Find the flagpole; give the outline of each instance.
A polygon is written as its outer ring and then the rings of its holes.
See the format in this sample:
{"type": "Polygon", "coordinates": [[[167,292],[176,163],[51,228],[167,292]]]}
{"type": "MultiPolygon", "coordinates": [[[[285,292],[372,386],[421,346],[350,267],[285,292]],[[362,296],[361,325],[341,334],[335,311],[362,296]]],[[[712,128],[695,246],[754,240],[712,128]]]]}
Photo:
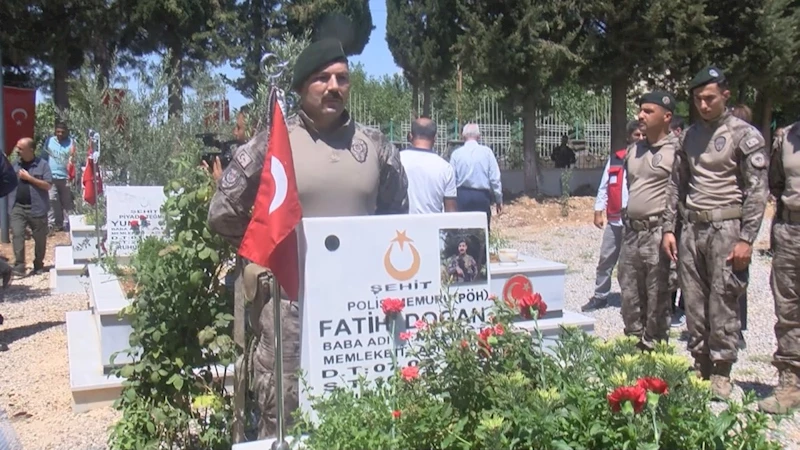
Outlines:
{"type": "Polygon", "coordinates": [[[98,263],[102,260],[102,252],[101,237],[99,219],[99,196],[97,183],[98,169],[97,161],[100,153],[100,133],[89,129],[89,138],[92,143],[93,151],[91,156],[92,160],[92,182],[94,193],[94,208],[96,244],[97,251],[98,263]]]}
{"type": "MultiPolygon", "coordinates": [[[[273,272],[271,287],[271,298],[273,305],[274,366],[273,378],[275,382],[276,416],[276,438],[272,445],[272,450],[290,450],[289,446],[285,439],[285,402],[283,386],[284,377],[283,364],[282,329],[281,309],[282,303],[280,285],[273,272]]],[[[262,58],[260,63],[261,69],[269,80],[270,86],[269,104],[267,108],[267,117],[271,124],[278,86],[278,82],[288,62],[280,62],[275,65],[272,72],[268,70],[267,63],[270,59],[277,58],[275,54],[267,53],[262,58]]]]}

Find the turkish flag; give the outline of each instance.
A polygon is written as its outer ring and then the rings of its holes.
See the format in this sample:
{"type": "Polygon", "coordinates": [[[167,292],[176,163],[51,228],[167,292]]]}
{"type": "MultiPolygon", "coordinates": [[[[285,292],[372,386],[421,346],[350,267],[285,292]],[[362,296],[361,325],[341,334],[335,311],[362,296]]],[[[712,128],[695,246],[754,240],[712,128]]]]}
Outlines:
{"type": "Polygon", "coordinates": [[[288,130],[282,110],[278,100],[277,90],[273,88],[270,97],[272,113],[267,148],[252,216],[239,249],[239,255],[255,263],[270,269],[290,300],[297,301],[299,294],[299,260],[296,228],[302,217],[302,210],[297,189],[293,160],[288,130]]]}
{"type": "Polygon", "coordinates": [[[97,197],[103,191],[102,180],[99,174],[99,170],[95,170],[96,162],[93,155],[93,142],[90,138],[87,153],[87,160],[82,177],[83,193],[83,198],[88,204],[93,205],[96,203],[97,197]],[[96,176],[96,192],[94,180],[96,176]]]}
{"type": "Polygon", "coordinates": [[[27,89],[5,86],[3,88],[3,97],[4,105],[3,118],[5,126],[5,142],[3,143],[6,156],[10,155],[18,140],[25,137],[34,138],[35,114],[35,107],[36,91],[33,89],[27,89]]]}

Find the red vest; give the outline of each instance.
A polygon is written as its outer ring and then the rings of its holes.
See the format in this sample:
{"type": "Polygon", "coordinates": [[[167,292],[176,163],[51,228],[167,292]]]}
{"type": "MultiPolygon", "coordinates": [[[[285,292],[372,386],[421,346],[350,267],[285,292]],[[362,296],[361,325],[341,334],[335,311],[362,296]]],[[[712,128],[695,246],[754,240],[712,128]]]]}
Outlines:
{"type": "Polygon", "coordinates": [[[617,221],[622,219],[622,200],[624,169],[624,160],[627,150],[626,148],[615,152],[610,155],[610,160],[608,176],[607,198],[608,196],[606,213],[608,221],[617,221]]]}

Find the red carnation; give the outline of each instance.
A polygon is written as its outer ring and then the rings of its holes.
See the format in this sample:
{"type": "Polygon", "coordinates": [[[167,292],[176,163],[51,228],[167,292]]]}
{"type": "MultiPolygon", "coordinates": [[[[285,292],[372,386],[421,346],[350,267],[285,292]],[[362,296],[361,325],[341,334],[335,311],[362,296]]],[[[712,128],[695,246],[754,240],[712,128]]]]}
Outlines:
{"type": "Polygon", "coordinates": [[[415,366],[409,366],[401,368],[401,377],[406,381],[412,381],[419,377],[419,368],[415,366]]]}
{"type": "Polygon", "coordinates": [[[139,218],[142,222],[146,221],[147,219],[148,218],[144,215],[140,215],[139,218]]]}
{"type": "Polygon", "coordinates": [[[384,313],[388,316],[393,314],[397,314],[401,313],[404,307],[404,300],[396,298],[395,299],[387,298],[381,301],[381,307],[384,313]]]}
{"type": "Polygon", "coordinates": [[[647,397],[645,389],[639,386],[627,386],[623,387],[620,387],[608,394],[607,399],[613,412],[619,412],[623,403],[629,401],[636,413],[641,412],[645,405],[647,397]]]}
{"type": "Polygon", "coordinates": [[[538,314],[537,318],[541,318],[546,314],[547,306],[539,293],[527,293],[517,300],[517,303],[520,309],[520,315],[526,319],[532,319],[532,311],[533,309],[537,310],[538,314]]]}
{"type": "Polygon", "coordinates": [[[663,380],[659,378],[655,377],[642,377],[637,382],[637,386],[641,388],[659,395],[664,395],[668,394],[668,387],[667,383],[663,380]]]}
{"type": "Polygon", "coordinates": [[[401,417],[401,411],[399,410],[394,410],[392,413],[393,418],[398,419],[401,417]]]}
{"type": "Polygon", "coordinates": [[[493,336],[500,336],[504,334],[504,328],[502,324],[498,324],[493,327],[484,328],[479,332],[478,341],[479,347],[484,350],[487,354],[491,354],[491,345],[489,342],[489,338],[493,336]]]}
{"type": "Polygon", "coordinates": [[[135,220],[131,220],[129,223],[131,227],[138,228],[139,226],[139,221],[134,219],[135,220]]]}

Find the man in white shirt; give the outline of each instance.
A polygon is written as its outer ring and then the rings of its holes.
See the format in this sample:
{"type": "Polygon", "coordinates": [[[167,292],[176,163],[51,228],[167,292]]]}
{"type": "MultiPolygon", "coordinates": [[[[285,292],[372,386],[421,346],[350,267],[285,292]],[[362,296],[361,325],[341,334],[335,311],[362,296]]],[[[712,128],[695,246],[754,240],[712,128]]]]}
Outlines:
{"type": "MultiPolygon", "coordinates": [[[[605,228],[601,243],[599,262],[596,271],[596,285],[594,294],[581,309],[585,312],[606,307],[611,288],[613,270],[618,260],[621,247],[623,230],[622,215],[623,210],[627,207],[628,195],[626,174],[623,165],[624,158],[627,151],[627,147],[611,153],[603,173],[596,200],[594,211],[594,225],[601,229],[605,228]],[[608,221],[607,227],[604,223],[604,212],[608,221]]],[[[628,145],[643,138],[642,125],[637,121],[632,121],[627,124],[628,145]]]]}
{"type": "Polygon", "coordinates": [[[450,160],[456,175],[457,198],[459,211],[478,211],[487,213],[487,224],[490,225],[491,215],[491,204],[495,202],[497,215],[502,212],[502,190],[500,169],[493,151],[489,147],[479,144],[480,130],[477,124],[471,123],[465,125],[462,132],[465,144],[453,152],[450,160]]]}
{"type": "Polygon", "coordinates": [[[400,151],[400,158],[408,179],[409,214],[417,214],[451,212],[457,211],[456,195],[457,196],[454,171],[450,164],[433,150],[437,130],[436,125],[430,118],[419,118],[412,123],[409,138],[412,147],[400,151]]]}

